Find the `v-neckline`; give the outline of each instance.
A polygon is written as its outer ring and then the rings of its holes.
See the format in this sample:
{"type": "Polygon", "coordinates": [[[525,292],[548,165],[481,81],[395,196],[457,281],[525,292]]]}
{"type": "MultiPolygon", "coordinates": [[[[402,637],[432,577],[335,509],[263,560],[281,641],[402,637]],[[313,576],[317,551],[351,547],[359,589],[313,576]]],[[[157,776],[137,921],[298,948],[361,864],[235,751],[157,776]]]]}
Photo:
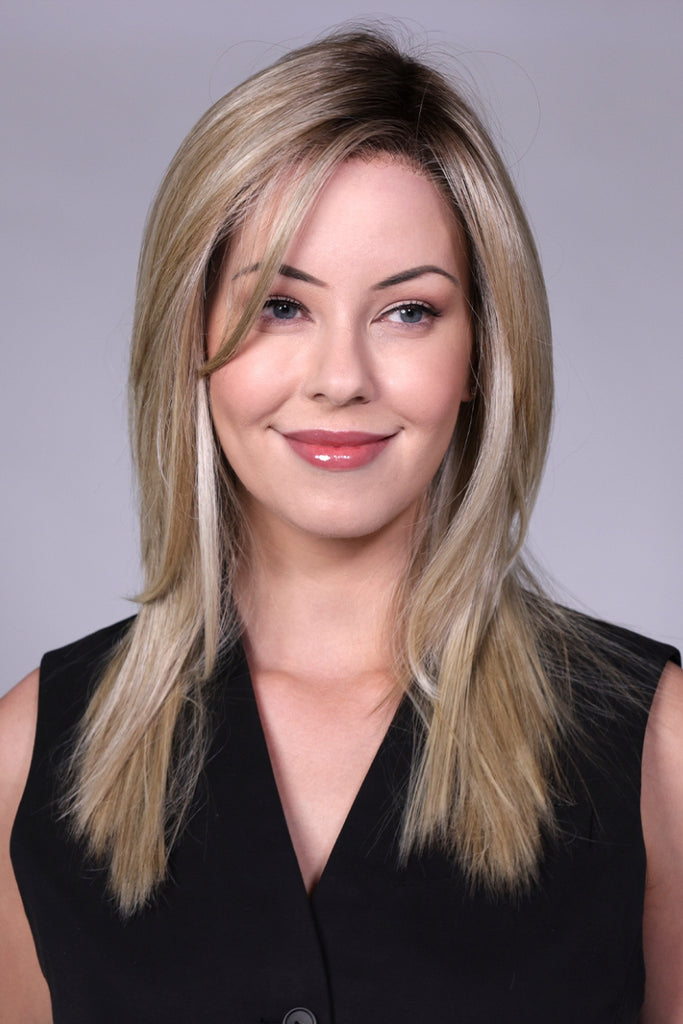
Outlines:
{"type": "MultiPolygon", "coordinates": [[[[238,657],[230,674],[232,684],[238,681],[248,698],[252,717],[254,741],[258,746],[258,761],[262,764],[264,775],[267,779],[273,806],[277,809],[278,828],[286,845],[289,861],[295,865],[299,887],[310,908],[315,905],[331,874],[352,833],[356,832],[361,823],[358,819],[362,808],[369,802],[367,798],[374,792],[378,798],[377,812],[381,818],[388,810],[386,803],[388,797],[392,801],[400,797],[400,793],[388,791],[388,784],[381,785],[382,766],[394,734],[400,724],[409,728],[409,710],[407,697],[401,699],[385,731],[356,792],[330,850],[317,882],[309,894],[307,889],[287,820],[272,761],[244,647],[239,643],[238,657]]],[[[367,836],[368,846],[372,845],[372,832],[381,833],[383,822],[378,820],[370,823],[367,836]]],[[[406,781],[405,777],[397,781],[401,784],[406,781]]]]}

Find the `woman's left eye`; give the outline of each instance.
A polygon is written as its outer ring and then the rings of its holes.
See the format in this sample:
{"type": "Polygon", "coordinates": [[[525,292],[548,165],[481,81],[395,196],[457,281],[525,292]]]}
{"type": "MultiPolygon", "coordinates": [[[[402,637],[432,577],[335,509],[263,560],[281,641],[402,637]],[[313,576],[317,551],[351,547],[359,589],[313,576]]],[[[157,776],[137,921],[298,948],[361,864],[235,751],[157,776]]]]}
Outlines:
{"type": "Polygon", "coordinates": [[[391,321],[408,325],[423,323],[440,315],[437,311],[427,304],[419,302],[404,303],[389,310],[383,316],[383,318],[391,321]]]}

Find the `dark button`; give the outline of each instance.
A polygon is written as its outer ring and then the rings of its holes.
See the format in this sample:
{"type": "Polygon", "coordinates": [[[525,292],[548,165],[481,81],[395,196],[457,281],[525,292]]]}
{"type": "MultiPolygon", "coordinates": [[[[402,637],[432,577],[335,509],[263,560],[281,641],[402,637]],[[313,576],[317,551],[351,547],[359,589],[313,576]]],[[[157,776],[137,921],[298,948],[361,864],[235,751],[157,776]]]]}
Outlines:
{"type": "Polygon", "coordinates": [[[315,1015],[309,1010],[305,1008],[299,1007],[293,1009],[286,1013],[281,1024],[317,1024],[315,1015]]]}

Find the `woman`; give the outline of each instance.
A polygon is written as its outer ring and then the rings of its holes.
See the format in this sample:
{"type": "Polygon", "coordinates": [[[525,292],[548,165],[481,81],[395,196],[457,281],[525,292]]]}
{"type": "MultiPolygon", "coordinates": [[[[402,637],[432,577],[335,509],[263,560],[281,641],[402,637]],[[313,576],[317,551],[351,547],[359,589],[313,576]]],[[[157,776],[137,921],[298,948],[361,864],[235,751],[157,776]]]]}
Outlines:
{"type": "Polygon", "coordinates": [[[45,1021],[362,1022],[369,1021],[636,1021],[669,1021],[683,1015],[681,764],[681,674],[665,646],[558,609],[545,598],[519,556],[547,445],[551,405],[551,365],[546,300],[533,241],[502,163],[472,110],[442,77],[371,32],[332,36],[285,57],[214,105],[182,144],[151,212],[140,267],[131,379],[146,584],[138,616],[53,653],[2,702],[3,823],[21,895],[4,885],[4,946],[13,979],[2,990],[4,1019],[45,1021]],[[647,987],[643,988],[641,929],[645,871],[644,832],[649,876],[644,921],[647,987]]]}

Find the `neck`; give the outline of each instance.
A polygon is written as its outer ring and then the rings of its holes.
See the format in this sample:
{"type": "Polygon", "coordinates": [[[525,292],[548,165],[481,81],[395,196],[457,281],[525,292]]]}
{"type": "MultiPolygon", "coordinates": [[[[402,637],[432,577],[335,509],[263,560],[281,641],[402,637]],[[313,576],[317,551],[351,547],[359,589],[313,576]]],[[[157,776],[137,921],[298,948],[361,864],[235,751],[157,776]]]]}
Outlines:
{"type": "Polygon", "coordinates": [[[371,537],[340,540],[303,535],[281,524],[257,525],[252,534],[249,556],[238,578],[237,597],[251,663],[256,670],[285,672],[293,674],[344,678],[392,673],[391,623],[396,591],[409,559],[411,531],[403,524],[388,528],[371,537]]]}

